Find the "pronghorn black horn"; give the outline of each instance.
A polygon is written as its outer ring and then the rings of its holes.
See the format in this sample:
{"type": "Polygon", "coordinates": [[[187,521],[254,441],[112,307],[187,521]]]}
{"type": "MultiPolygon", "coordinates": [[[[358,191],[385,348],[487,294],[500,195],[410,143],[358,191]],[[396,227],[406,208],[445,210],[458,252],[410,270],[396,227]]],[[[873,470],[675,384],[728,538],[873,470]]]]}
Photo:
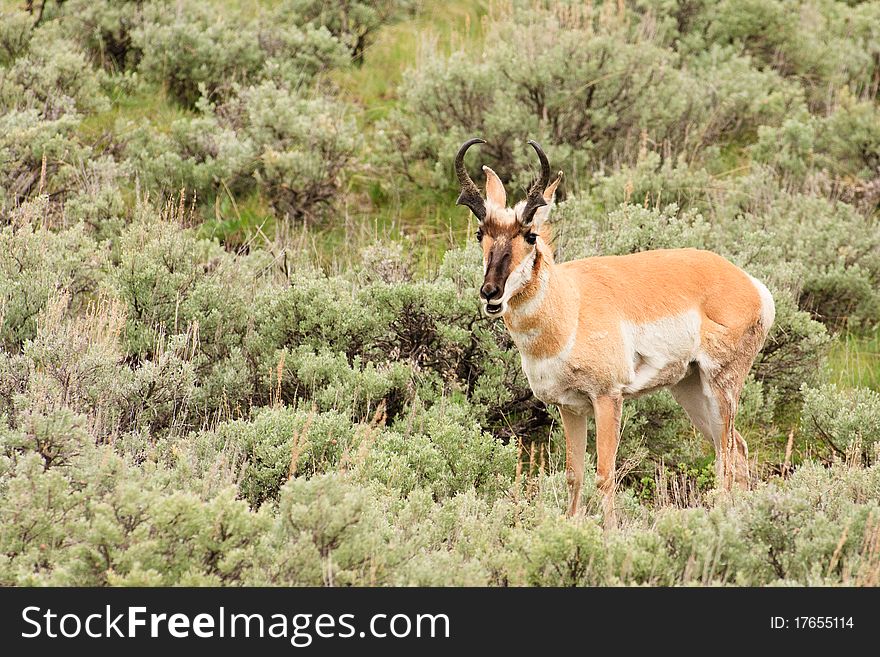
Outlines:
{"type": "Polygon", "coordinates": [[[548,158],[538,143],[533,140],[529,140],[528,144],[532,146],[536,152],[540,161],[541,167],[541,173],[529,189],[527,197],[527,201],[521,215],[521,222],[525,225],[530,224],[533,220],[536,211],[547,204],[543,197],[543,193],[549,184],[550,180],[551,170],[548,158]]]}
{"type": "Polygon", "coordinates": [[[472,138],[464,143],[460,148],[454,160],[456,174],[461,191],[456,203],[458,205],[464,205],[470,208],[473,213],[481,223],[485,220],[486,214],[485,203],[478,188],[467,172],[464,163],[464,157],[469,147],[475,144],[483,144],[487,142],[479,138],[472,138]]]}

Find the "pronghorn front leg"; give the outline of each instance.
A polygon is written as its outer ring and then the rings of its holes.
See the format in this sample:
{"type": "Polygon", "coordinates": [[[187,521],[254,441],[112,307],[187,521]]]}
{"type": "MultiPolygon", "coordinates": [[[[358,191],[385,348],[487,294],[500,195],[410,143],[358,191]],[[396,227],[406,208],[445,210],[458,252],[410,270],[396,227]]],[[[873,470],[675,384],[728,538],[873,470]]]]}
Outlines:
{"type": "Polygon", "coordinates": [[[597,484],[603,495],[603,511],[606,527],[616,526],[616,519],[614,507],[614,500],[616,484],[615,477],[615,467],[616,457],[619,441],[622,404],[622,396],[599,396],[593,402],[597,435],[596,441],[597,455],[597,484]]]}
{"type": "Polygon", "coordinates": [[[584,476],[584,466],[587,432],[587,420],[586,416],[579,415],[560,409],[564,427],[566,443],[566,476],[569,494],[569,501],[568,516],[573,516],[577,513],[579,504],[584,476]]]}

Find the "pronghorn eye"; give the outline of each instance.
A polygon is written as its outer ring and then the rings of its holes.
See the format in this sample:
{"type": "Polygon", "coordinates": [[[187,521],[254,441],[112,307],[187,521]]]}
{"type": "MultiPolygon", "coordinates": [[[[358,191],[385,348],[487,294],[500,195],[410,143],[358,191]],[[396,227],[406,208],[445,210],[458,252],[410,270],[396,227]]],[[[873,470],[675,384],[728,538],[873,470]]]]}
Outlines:
{"type": "Polygon", "coordinates": [[[533,245],[535,244],[538,237],[538,234],[534,233],[535,232],[531,232],[527,234],[526,233],[525,238],[526,242],[533,245]]]}
{"type": "Polygon", "coordinates": [[[476,238],[478,242],[481,242],[483,238],[483,234],[482,230],[478,230],[476,233],[476,238]]]}

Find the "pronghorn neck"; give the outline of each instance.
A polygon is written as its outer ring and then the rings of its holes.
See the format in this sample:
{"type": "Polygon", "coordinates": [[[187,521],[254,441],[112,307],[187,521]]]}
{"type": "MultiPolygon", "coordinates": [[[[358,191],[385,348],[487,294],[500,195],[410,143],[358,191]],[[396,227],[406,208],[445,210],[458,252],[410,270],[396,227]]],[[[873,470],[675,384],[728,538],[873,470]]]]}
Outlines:
{"type": "Polygon", "coordinates": [[[523,354],[539,356],[554,355],[567,343],[576,328],[577,312],[569,312],[572,305],[577,306],[578,289],[565,285],[563,274],[555,264],[552,253],[548,247],[542,245],[536,251],[532,277],[522,290],[510,300],[509,309],[503,319],[514,342],[523,354]]]}

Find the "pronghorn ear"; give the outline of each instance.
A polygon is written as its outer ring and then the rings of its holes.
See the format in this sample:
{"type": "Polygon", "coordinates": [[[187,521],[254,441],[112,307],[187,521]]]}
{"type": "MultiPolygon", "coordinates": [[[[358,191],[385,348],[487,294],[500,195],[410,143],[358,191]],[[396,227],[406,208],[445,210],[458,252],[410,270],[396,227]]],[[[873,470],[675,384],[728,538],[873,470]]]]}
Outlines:
{"type": "Polygon", "coordinates": [[[501,208],[506,208],[506,192],[500,179],[494,171],[489,167],[484,165],[482,168],[486,176],[486,199],[501,208]]]}
{"type": "Polygon", "coordinates": [[[539,208],[535,213],[533,223],[537,226],[548,219],[552,207],[554,203],[555,195],[557,188],[563,177],[563,171],[558,171],[556,179],[543,191],[543,197],[547,204],[539,208]]]}

